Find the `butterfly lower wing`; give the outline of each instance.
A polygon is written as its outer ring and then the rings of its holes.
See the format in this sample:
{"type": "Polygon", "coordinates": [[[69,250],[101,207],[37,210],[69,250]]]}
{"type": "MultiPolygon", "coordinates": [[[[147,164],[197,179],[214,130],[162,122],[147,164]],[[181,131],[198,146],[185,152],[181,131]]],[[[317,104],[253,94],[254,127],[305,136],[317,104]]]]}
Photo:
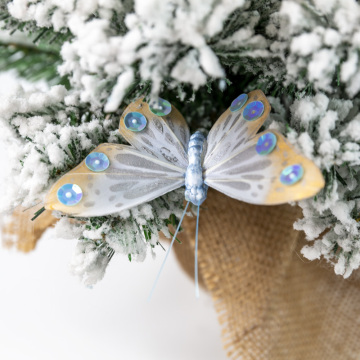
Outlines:
{"type": "Polygon", "coordinates": [[[245,100],[240,108],[236,110],[232,106],[224,112],[213,126],[209,133],[207,140],[207,150],[204,159],[203,168],[207,169],[217,164],[222,159],[226,158],[236,151],[247,142],[250,138],[254,136],[266,119],[271,109],[270,105],[264,94],[261,90],[255,90],[246,95],[246,94],[239,95],[244,97],[245,100]],[[254,111],[254,115],[261,115],[250,121],[245,120],[244,115],[245,108],[250,117],[252,114],[248,111],[255,102],[259,102],[261,109],[255,107],[254,111]],[[255,112],[260,110],[263,112],[255,114],[255,112]]]}
{"type": "Polygon", "coordinates": [[[100,144],[93,152],[103,153],[108,157],[110,164],[106,170],[99,172],[91,171],[85,164],[85,159],[76,167],[64,175],[52,187],[45,198],[45,209],[56,210],[78,217],[86,216],[100,216],[113,214],[151,200],[184,185],[184,170],[167,162],[162,161],[142,153],[129,146],[114,144],[100,144]],[[76,205],[68,206],[59,201],[57,194],[59,189],[66,184],[76,184],[82,189],[82,198],[76,205]]]}
{"type": "Polygon", "coordinates": [[[281,134],[275,131],[269,130],[257,135],[248,142],[244,149],[234,154],[230,157],[205,171],[204,174],[205,183],[209,186],[233,198],[250,203],[257,204],[272,205],[301,200],[315,195],[324,185],[324,179],[319,169],[312,161],[297,153],[281,134]],[[291,185],[286,185],[279,180],[284,169],[292,165],[301,165],[303,169],[303,175],[300,180],[291,185]],[[257,152],[256,147],[261,136],[272,132],[276,137],[276,147],[268,154],[261,155],[257,152]]]}
{"type": "Polygon", "coordinates": [[[151,112],[148,104],[141,99],[138,99],[126,108],[120,119],[120,133],[130,144],[141,152],[149,154],[154,157],[175,165],[186,168],[188,163],[187,154],[186,152],[190,135],[189,129],[185,120],[177,109],[171,105],[171,111],[168,115],[162,116],[158,116],[151,112]],[[125,125],[126,116],[131,113],[139,113],[146,118],[146,127],[140,131],[134,131],[125,125]]]}

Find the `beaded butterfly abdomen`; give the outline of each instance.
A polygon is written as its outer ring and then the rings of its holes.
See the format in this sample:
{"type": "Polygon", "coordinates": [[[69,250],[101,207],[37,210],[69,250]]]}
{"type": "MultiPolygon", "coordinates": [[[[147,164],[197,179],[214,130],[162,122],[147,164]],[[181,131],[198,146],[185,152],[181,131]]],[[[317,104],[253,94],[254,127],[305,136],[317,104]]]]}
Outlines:
{"type": "Polygon", "coordinates": [[[81,217],[101,216],[119,212],[151,200],[180,187],[185,185],[185,197],[187,201],[199,206],[206,198],[208,186],[236,199],[255,204],[273,205],[307,198],[315,195],[324,185],[324,180],[320,171],[313,162],[296,152],[279,132],[271,130],[256,134],[270,112],[270,106],[264,94],[259,90],[238,96],[213,126],[206,140],[202,133],[197,132],[190,137],[188,125],[178,110],[167,101],[160,98],[157,104],[150,105],[140,99],[130,104],[126,109],[120,119],[120,133],[132,145],[101,144],[76,167],[58,180],[46,195],[45,208],[81,217]]]}

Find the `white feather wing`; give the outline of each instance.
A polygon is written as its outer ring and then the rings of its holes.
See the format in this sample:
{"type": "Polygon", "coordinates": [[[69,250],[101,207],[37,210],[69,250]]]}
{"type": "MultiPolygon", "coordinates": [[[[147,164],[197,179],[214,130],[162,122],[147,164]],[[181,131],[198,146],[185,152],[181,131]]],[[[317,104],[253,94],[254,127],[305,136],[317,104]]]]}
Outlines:
{"type": "Polygon", "coordinates": [[[262,133],[258,134],[247,142],[245,148],[243,148],[204,172],[204,180],[207,185],[233,198],[250,203],[256,204],[273,205],[304,199],[315,195],[324,185],[324,180],[320,171],[312,161],[297,153],[281,134],[273,130],[269,130],[262,133]],[[301,165],[304,170],[303,176],[299,181],[294,184],[290,185],[283,184],[280,179],[281,174],[284,169],[291,165],[301,165]],[[271,133],[276,136],[277,142],[273,151],[266,155],[259,154],[256,150],[256,146],[259,138],[266,133],[271,133]]]}
{"type": "Polygon", "coordinates": [[[125,110],[120,119],[120,133],[133,147],[145,154],[149,154],[153,157],[185,169],[188,165],[187,148],[190,134],[188,126],[185,120],[177,109],[173,105],[170,114],[162,117],[156,115],[151,112],[148,104],[141,99],[130,104],[125,110]],[[132,131],[125,126],[124,120],[127,114],[133,112],[140,112],[147,120],[147,126],[141,131],[132,131]]]}
{"type": "Polygon", "coordinates": [[[85,160],[58,180],[52,187],[47,195],[45,202],[46,209],[60,211],[77,217],[100,216],[116,213],[154,199],[184,185],[184,169],[140,152],[130,146],[114,144],[101,144],[92,152],[101,152],[107,155],[110,161],[110,166],[104,172],[93,172],[86,167],[85,160]],[[83,190],[83,198],[76,206],[67,206],[58,201],[57,192],[60,187],[67,183],[76,184],[83,190]]]}
{"type": "Polygon", "coordinates": [[[225,159],[230,157],[241,150],[246,148],[246,142],[254,136],[266,119],[269,113],[271,108],[265,96],[261,90],[256,90],[248,93],[248,100],[241,109],[235,112],[231,112],[230,108],[224,112],[213,126],[209,133],[207,140],[207,151],[204,158],[203,168],[206,170],[214,166],[225,159]],[[253,121],[246,121],[243,116],[243,111],[252,101],[261,101],[264,106],[263,114],[257,119],[253,121]]]}

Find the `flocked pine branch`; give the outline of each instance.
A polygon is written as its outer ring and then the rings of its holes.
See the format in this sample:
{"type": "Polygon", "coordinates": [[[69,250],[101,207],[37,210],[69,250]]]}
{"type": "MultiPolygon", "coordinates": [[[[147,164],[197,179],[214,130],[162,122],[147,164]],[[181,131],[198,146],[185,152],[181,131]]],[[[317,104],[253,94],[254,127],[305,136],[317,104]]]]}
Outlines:
{"type": "MultiPolygon", "coordinates": [[[[73,2],[15,0],[1,2],[4,26],[9,31],[26,35],[34,42],[30,52],[20,51],[13,59],[20,75],[29,77],[30,69],[53,59],[52,72],[56,67],[59,75],[69,79],[69,89],[57,86],[44,93],[37,92],[10,94],[0,110],[0,118],[10,142],[22,145],[13,151],[13,181],[8,192],[7,206],[26,205],[42,198],[50,184],[81,161],[100,142],[122,142],[117,129],[121,108],[143,94],[148,99],[159,94],[172,102],[184,115],[193,131],[199,128],[208,129],[239,93],[261,88],[270,98],[273,110],[264,127],[276,127],[307,156],[313,159],[323,172],[326,182],[326,188],[315,198],[300,202],[305,217],[295,223],[295,228],[305,231],[309,244],[302,253],[310,259],[324,257],[335,264],[335,272],[347,276],[360,265],[358,226],[360,193],[358,185],[360,148],[358,109],[360,76],[358,55],[360,6],[355,0],[250,0],[226,1],[210,0],[198,2],[153,0],[73,2]]],[[[166,224],[181,213],[183,192],[179,190],[125,214],[82,220],[81,224],[61,217],[57,228],[80,238],[72,270],[90,284],[102,277],[106,266],[114,251],[127,254],[130,259],[141,260],[158,241],[158,230],[167,232],[166,224]]],[[[33,77],[50,79],[45,70],[33,77]]],[[[16,51],[5,45],[4,51],[16,51]]]]}
{"type": "Polygon", "coordinates": [[[6,41],[0,41],[0,71],[16,70],[17,74],[21,77],[30,81],[38,81],[43,80],[50,84],[62,84],[69,87],[69,83],[66,77],[60,77],[57,71],[57,66],[61,64],[61,60],[59,52],[23,43],[5,40],[6,41]]]}
{"type": "MultiPolygon", "coordinates": [[[[101,143],[118,143],[122,141],[118,130],[119,116],[105,116],[102,112],[89,112],[89,107],[80,104],[76,95],[70,93],[62,86],[55,86],[46,92],[35,91],[27,92],[18,92],[16,96],[11,93],[0,108],[0,116],[3,121],[2,130],[4,137],[11,140],[7,142],[9,155],[14,165],[10,177],[15,180],[8,184],[7,194],[9,201],[4,200],[3,205],[14,206],[18,205],[29,206],[42,201],[47,190],[59,177],[79,164],[88,153],[101,143]]],[[[182,212],[183,194],[178,190],[142,205],[115,215],[92,218],[82,218],[72,219],[58,215],[61,219],[57,226],[59,237],[79,237],[79,243],[73,263],[73,272],[81,276],[88,286],[101,278],[114,252],[126,254],[130,260],[134,259],[140,261],[144,259],[148,250],[159,244],[159,232],[170,238],[169,223],[176,228],[178,219],[182,212]]]]}

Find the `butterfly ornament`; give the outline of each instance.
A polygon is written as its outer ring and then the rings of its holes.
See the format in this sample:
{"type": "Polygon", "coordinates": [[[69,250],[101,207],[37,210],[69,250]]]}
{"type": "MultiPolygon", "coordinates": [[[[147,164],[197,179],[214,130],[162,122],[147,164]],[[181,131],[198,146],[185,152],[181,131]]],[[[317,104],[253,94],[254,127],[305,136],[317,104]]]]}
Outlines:
{"type": "Polygon", "coordinates": [[[213,126],[207,137],[198,131],[191,135],[186,121],[177,109],[167,101],[160,98],[154,103],[147,104],[142,98],[130,104],[125,110],[120,120],[120,133],[130,145],[104,143],[98,146],[76,167],[64,175],[52,186],[45,199],[45,209],[56,210],[76,217],[87,217],[109,215],[152,200],[185,185],[185,198],[187,203],[150,295],[151,296],[180,227],[190,202],[197,207],[197,218],[195,242],[195,292],[199,296],[197,257],[199,218],[200,206],[206,198],[209,186],[233,198],[253,204],[268,205],[280,204],[312,197],[324,186],[324,180],[320,171],[313,162],[295,151],[279,132],[272,130],[257,133],[270,111],[270,104],[261,90],[256,90],[246,94],[242,94],[235,99],[213,126]]]}

